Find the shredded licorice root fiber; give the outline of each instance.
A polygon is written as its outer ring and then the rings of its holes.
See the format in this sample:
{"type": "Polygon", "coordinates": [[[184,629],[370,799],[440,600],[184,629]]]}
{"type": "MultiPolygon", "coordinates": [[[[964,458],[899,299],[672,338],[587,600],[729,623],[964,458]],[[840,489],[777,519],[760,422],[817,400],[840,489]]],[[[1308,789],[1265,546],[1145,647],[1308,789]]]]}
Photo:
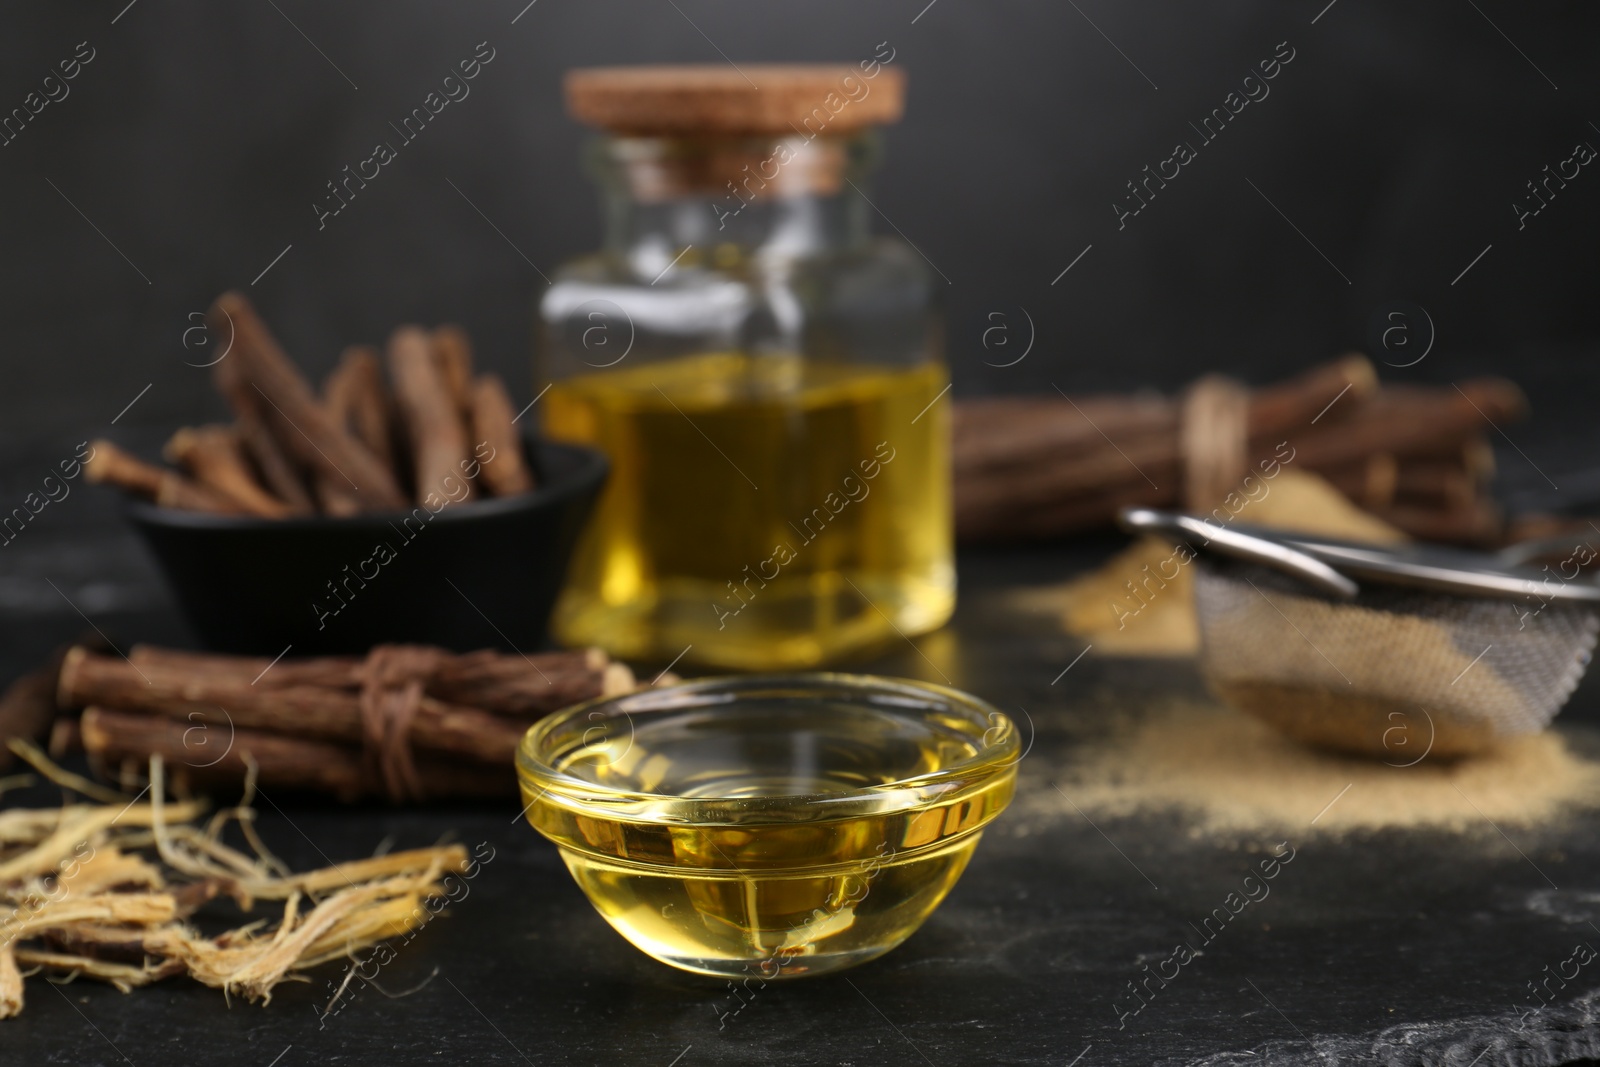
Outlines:
{"type": "MultiPolygon", "coordinates": [[[[267,1002],[279,981],[305,979],[291,974],[350,954],[423,924],[432,915],[423,902],[443,895],[442,877],[468,868],[467,852],[460,844],[411,850],[295,874],[267,850],[254,831],[253,774],[239,805],[216,812],[202,824],[203,802],[166,800],[163,761],[151,758],[149,788],[138,796],[109,797],[96,786],[97,804],[73,804],[51,809],[16,808],[0,811],[0,1019],[18,1015],[24,1004],[24,972],[99,979],[125,991],[183,973],[230,996],[267,1002]],[[217,897],[229,897],[247,914],[258,901],[282,902],[277,921],[259,918],[214,937],[203,936],[188,920],[200,907],[217,897]],[[223,830],[237,822],[254,855],[243,853],[222,841],[223,830]]],[[[33,751],[18,752],[48,779],[73,790],[83,782],[33,751]]]]}

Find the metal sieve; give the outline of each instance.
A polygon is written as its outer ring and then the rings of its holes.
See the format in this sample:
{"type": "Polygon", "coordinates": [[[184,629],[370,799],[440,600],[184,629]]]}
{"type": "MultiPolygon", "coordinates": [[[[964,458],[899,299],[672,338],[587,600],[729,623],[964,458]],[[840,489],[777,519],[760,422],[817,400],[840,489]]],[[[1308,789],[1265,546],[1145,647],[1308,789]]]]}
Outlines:
{"type": "Polygon", "coordinates": [[[1123,528],[1169,536],[1193,549],[1202,674],[1219,698],[1305,742],[1409,764],[1428,754],[1455,756],[1483,751],[1503,738],[1540,731],[1549,723],[1580,681],[1600,630],[1600,586],[1586,578],[1567,579],[1487,555],[1426,545],[1375,547],[1232,524],[1226,527],[1195,516],[1131,508],[1122,514],[1123,528]]]}

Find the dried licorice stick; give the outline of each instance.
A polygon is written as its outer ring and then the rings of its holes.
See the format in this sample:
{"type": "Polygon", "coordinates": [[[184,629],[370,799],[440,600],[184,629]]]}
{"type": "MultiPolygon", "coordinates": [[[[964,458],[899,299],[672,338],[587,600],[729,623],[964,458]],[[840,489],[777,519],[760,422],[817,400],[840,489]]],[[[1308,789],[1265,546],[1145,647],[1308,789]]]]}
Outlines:
{"type": "MultiPolygon", "coordinates": [[[[218,758],[196,750],[190,723],[96,707],[86,709],[81,721],[83,747],[92,759],[109,768],[129,759],[144,764],[155,754],[172,763],[172,770],[200,784],[242,783],[253,761],[257,783],[263,787],[305,790],[330,794],[343,801],[384,796],[382,783],[364,766],[360,749],[333,742],[245,729],[234,729],[227,750],[218,758]]],[[[416,762],[416,771],[423,796],[502,798],[516,793],[516,781],[508,763],[500,774],[487,773],[482,765],[423,758],[416,762]]]]}
{"type": "Polygon", "coordinates": [[[457,502],[473,498],[473,482],[463,476],[468,468],[468,449],[465,426],[435,357],[429,334],[416,326],[402,326],[392,333],[386,354],[397,403],[410,443],[415,472],[415,497],[418,502],[444,497],[457,502]]]}
{"type": "Polygon", "coordinates": [[[290,515],[311,514],[316,508],[307,487],[290,459],[272,435],[261,415],[259,400],[247,386],[240,389],[234,372],[239,366],[223,371],[220,363],[214,379],[235,413],[235,428],[245,451],[253,461],[267,487],[290,507],[290,515]]]}
{"type": "Polygon", "coordinates": [[[267,403],[261,414],[285,450],[325,482],[341,484],[364,508],[399,509],[405,502],[394,475],[363,444],[334,422],[288,357],[283,353],[246,298],[234,291],[219,296],[207,316],[212,330],[220,335],[231,332],[234,341],[230,355],[219,363],[218,384],[233,393],[257,392],[267,403]],[[219,370],[233,360],[239,367],[225,376],[219,370]]]}
{"type": "Polygon", "coordinates": [[[221,513],[238,513],[241,509],[216,493],[191,481],[178,473],[147,463],[123,451],[109,441],[101,439],[93,442],[93,454],[84,463],[84,473],[88,482],[110,484],[165,507],[221,513]]]}
{"type": "Polygon", "coordinates": [[[324,399],[334,419],[348,429],[398,476],[395,460],[392,404],[375,349],[366,345],[351,345],[344,350],[339,363],[324,383],[324,399]]]}
{"type": "Polygon", "coordinates": [[[488,444],[492,449],[491,458],[482,462],[482,478],[492,496],[509,496],[531,491],[535,486],[534,478],[524,459],[521,442],[514,426],[512,406],[504,385],[496,375],[483,375],[474,383],[472,393],[472,424],[474,441],[488,444]]]}
{"type": "Polygon", "coordinates": [[[472,403],[473,361],[470,339],[463,328],[457,325],[447,324],[436,328],[432,335],[434,357],[459,414],[465,423],[470,424],[472,403]]]}
{"type": "Polygon", "coordinates": [[[198,484],[218,494],[249,514],[270,518],[281,517],[290,513],[289,506],[272,495],[257,482],[246,460],[236,432],[226,426],[205,426],[197,428],[180,428],[169,440],[164,450],[166,458],[184,468],[198,484]]]}

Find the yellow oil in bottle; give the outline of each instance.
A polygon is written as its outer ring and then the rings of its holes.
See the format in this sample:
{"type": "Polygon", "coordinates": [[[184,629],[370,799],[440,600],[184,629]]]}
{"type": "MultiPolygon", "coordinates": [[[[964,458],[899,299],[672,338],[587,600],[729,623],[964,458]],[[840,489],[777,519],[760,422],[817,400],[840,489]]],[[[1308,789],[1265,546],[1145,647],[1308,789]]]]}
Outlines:
{"type": "Polygon", "coordinates": [[[542,797],[525,781],[532,823],[558,845],[569,870],[599,912],[638,949],[675,966],[710,974],[763,980],[838,970],[880,955],[905,940],[938,905],[962,873],[986,825],[1012,797],[1015,763],[990,768],[960,789],[940,790],[910,806],[850,798],[850,815],[829,817],[830,797],[933,773],[974,759],[984,741],[953,725],[854,704],[822,702],[684,712],[638,727],[623,746],[585,746],[555,768],[579,780],[640,796],[623,811],[580,810],[542,797]]]}
{"type": "Polygon", "coordinates": [[[619,657],[668,660],[689,648],[689,660],[744,669],[808,668],[892,637],[931,630],[947,620],[955,602],[950,508],[948,401],[937,399],[949,380],[942,364],[897,368],[830,363],[791,356],[712,353],[577,376],[552,385],[545,401],[544,430],[551,438],[598,446],[613,463],[610,478],[576,556],[556,614],[555,631],[568,645],[600,645],[619,657]]]}

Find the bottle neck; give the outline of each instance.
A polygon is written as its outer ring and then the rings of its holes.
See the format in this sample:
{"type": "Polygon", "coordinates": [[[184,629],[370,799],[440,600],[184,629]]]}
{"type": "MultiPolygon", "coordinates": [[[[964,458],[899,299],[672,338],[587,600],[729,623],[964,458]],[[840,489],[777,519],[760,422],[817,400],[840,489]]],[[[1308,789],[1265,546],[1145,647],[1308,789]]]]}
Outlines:
{"type": "Polygon", "coordinates": [[[729,269],[742,262],[770,266],[859,247],[869,239],[869,204],[858,192],[877,157],[877,141],[869,132],[842,137],[610,137],[598,143],[593,159],[602,190],[606,252],[641,274],[659,273],[674,264],[729,269]]]}

